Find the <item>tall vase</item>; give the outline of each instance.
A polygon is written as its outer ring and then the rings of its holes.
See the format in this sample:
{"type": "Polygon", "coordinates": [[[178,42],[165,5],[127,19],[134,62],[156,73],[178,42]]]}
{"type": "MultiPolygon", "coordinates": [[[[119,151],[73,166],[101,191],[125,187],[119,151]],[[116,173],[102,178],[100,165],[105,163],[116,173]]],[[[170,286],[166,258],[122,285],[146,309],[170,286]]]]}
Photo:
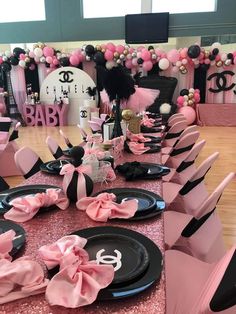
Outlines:
{"type": "Polygon", "coordinates": [[[120,100],[118,97],[115,101],[116,105],[115,106],[115,117],[114,126],[112,134],[112,139],[123,135],[122,129],[121,126],[121,121],[120,104],[120,100]]]}

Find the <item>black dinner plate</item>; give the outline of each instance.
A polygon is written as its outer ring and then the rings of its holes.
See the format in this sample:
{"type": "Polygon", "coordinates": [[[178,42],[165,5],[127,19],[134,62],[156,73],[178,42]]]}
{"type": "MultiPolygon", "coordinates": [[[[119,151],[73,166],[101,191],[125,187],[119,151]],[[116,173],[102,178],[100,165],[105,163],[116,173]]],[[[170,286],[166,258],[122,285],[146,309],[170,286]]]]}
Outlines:
{"type": "MultiPolygon", "coordinates": [[[[116,227],[97,227],[93,228],[90,228],[77,231],[72,233],[88,239],[85,249],[89,252],[90,243],[90,239],[93,239],[93,237],[99,235],[101,236],[99,245],[101,245],[99,248],[103,249],[106,242],[109,238],[107,235],[113,235],[113,237],[118,239],[121,236],[128,237],[129,239],[133,239],[145,248],[148,254],[149,258],[149,263],[145,271],[141,272],[139,276],[134,278],[131,280],[123,283],[117,284],[111,283],[107,288],[100,290],[97,299],[100,300],[112,300],[125,298],[130,297],[139,293],[147,289],[160,279],[163,264],[162,255],[159,249],[153,241],[141,234],[132,230],[116,227]],[[104,242],[101,240],[104,235],[104,242]]],[[[116,261],[119,260],[115,251],[117,249],[117,245],[116,241],[114,241],[109,243],[109,250],[112,254],[110,261],[114,259],[114,268],[117,264],[116,261]]],[[[124,269],[126,268],[126,263],[130,261],[129,254],[130,251],[122,250],[121,262],[124,269]]],[[[102,255],[103,256],[108,255],[105,251],[102,255]]],[[[136,265],[136,260],[132,262],[136,265]]]]}
{"type": "Polygon", "coordinates": [[[138,200],[138,209],[133,217],[125,220],[129,220],[134,221],[139,220],[148,219],[161,214],[165,208],[165,203],[163,199],[158,195],[150,191],[142,190],[144,189],[132,188],[114,188],[112,189],[107,189],[94,194],[94,196],[105,192],[108,193],[112,193],[116,195],[116,201],[117,203],[121,203],[123,199],[129,200],[134,199],[138,200]]]}
{"type": "Polygon", "coordinates": [[[13,222],[6,220],[0,220],[0,234],[4,233],[10,230],[14,230],[16,234],[15,238],[13,241],[13,247],[11,252],[10,253],[10,254],[12,257],[18,253],[19,251],[23,246],[25,242],[26,235],[25,234],[25,230],[19,225],[13,222]]]}
{"type": "MultiPolygon", "coordinates": [[[[9,210],[12,206],[10,203],[16,198],[34,194],[38,193],[42,193],[46,191],[48,189],[54,188],[55,189],[60,189],[62,188],[56,186],[50,185],[24,185],[26,186],[21,186],[13,188],[12,188],[1,193],[0,194],[0,201],[1,205],[0,210],[0,214],[3,214],[9,210]]],[[[46,208],[41,208],[41,210],[45,209],[46,210],[52,209],[56,206],[54,205],[51,206],[46,208]]]]}
{"type": "Polygon", "coordinates": [[[153,136],[144,135],[145,138],[151,139],[152,140],[148,143],[159,143],[163,140],[162,139],[161,137],[157,137],[153,136]]]}
{"type": "Polygon", "coordinates": [[[40,166],[40,170],[47,173],[57,175],[61,174],[60,173],[61,168],[66,164],[70,163],[70,160],[63,160],[57,159],[59,160],[55,160],[44,163],[40,166]]]}
{"type": "Polygon", "coordinates": [[[117,258],[117,262],[115,266],[115,273],[114,278],[112,282],[113,285],[119,284],[123,284],[131,281],[138,277],[145,272],[149,264],[149,256],[147,251],[145,247],[140,243],[133,238],[128,237],[120,234],[98,234],[89,238],[87,243],[85,249],[88,253],[91,260],[96,260],[98,264],[113,264],[112,256],[115,256],[117,258]],[[116,247],[114,251],[114,242],[116,247]]]}
{"type": "Polygon", "coordinates": [[[159,133],[163,131],[162,128],[154,127],[155,126],[151,127],[147,127],[143,125],[141,127],[141,132],[144,133],[154,133],[159,132],[159,133]]]}

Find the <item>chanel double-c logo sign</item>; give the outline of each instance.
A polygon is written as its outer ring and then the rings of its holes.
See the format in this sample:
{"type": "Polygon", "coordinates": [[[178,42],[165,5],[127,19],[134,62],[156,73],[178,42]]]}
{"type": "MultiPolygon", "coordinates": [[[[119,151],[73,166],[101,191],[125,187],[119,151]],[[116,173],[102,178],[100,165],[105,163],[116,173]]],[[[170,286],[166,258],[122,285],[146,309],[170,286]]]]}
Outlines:
{"type": "Polygon", "coordinates": [[[80,117],[83,118],[87,118],[87,111],[85,110],[81,110],[80,113],[80,117]]]}
{"type": "Polygon", "coordinates": [[[224,71],[220,73],[214,73],[210,75],[207,79],[209,82],[212,78],[216,77],[216,81],[215,82],[218,89],[210,88],[208,89],[209,91],[214,93],[218,93],[222,91],[228,91],[232,89],[236,85],[235,83],[231,83],[231,85],[227,86],[227,80],[226,75],[234,76],[234,72],[230,71],[224,71]]]}
{"type": "Polygon", "coordinates": [[[101,264],[99,263],[106,264],[116,264],[115,268],[114,266],[114,271],[116,271],[120,269],[122,265],[122,264],[121,260],[122,256],[121,252],[118,250],[114,250],[114,253],[116,253],[116,256],[112,255],[103,255],[102,257],[102,253],[106,252],[105,251],[105,249],[102,249],[98,251],[96,255],[96,260],[97,264],[101,264]]]}
{"type": "Polygon", "coordinates": [[[63,75],[63,77],[62,77],[63,79],[59,79],[60,82],[65,83],[69,83],[73,82],[73,78],[70,78],[70,75],[73,75],[73,72],[71,71],[61,71],[60,70],[59,75],[63,75]]]}

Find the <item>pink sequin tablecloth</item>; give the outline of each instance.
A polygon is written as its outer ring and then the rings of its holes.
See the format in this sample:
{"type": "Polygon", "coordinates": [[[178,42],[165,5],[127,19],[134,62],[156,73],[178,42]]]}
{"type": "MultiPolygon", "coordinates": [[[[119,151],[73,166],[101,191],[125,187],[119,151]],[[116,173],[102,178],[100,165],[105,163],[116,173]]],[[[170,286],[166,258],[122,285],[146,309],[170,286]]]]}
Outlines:
{"type": "MultiPolygon", "coordinates": [[[[151,219],[135,222],[128,221],[124,222],[119,221],[110,221],[107,223],[98,223],[93,221],[83,212],[78,210],[73,203],[66,211],[56,209],[46,213],[41,213],[28,222],[22,224],[27,234],[27,241],[22,255],[28,255],[35,259],[40,260],[37,254],[38,249],[43,245],[54,242],[63,236],[80,229],[104,225],[109,226],[117,226],[134,230],[145,235],[157,244],[163,254],[164,252],[164,242],[163,219],[161,215],[151,219]]],[[[57,306],[50,306],[45,299],[45,295],[43,294],[37,296],[33,296],[6,304],[0,306],[0,313],[15,314],[23,313],[26,314],[48,314],[91,313],[91,314],[126,313],[165,314],[165,286],[164,269],[160,281],[145,291],[135,296],[117,301],[96,302],[91,305],[75,309],[69,309],[57,306]]],[[[113,182],[108,184],[95,184],[94,192],[108,188],[119,187],[132,187],[145,189],[161,195],[161,180],[141,180],[133,182],[126,182],[123,177],[117,175],[117,179],[113,182]]],[[[34,184],[50,184],[62,186],[62,178],[57,176],[49,175],[42,173],[38,173],[33,176],[24,182],[25,185],[34,184]]],[[[160,163],[160,154],[147,154],[139,156],[135,156],[131,154],[124,153],[124,161],[142,161],[160,163]]]]}

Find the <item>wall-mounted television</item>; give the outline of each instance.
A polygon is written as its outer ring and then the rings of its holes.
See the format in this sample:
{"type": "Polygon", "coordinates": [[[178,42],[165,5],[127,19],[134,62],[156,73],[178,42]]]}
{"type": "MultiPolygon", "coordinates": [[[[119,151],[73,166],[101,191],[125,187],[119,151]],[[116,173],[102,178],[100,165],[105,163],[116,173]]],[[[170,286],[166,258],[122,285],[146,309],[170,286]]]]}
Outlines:
{"type": "Polygon", "coordinates": [[[130,44],[153,43],[161,43],[168,42],[169,17],[168,11],[163,13],[154,13],[134,14],[130,14],[125,16],[125,39],[126,43],[130,44]]]}

